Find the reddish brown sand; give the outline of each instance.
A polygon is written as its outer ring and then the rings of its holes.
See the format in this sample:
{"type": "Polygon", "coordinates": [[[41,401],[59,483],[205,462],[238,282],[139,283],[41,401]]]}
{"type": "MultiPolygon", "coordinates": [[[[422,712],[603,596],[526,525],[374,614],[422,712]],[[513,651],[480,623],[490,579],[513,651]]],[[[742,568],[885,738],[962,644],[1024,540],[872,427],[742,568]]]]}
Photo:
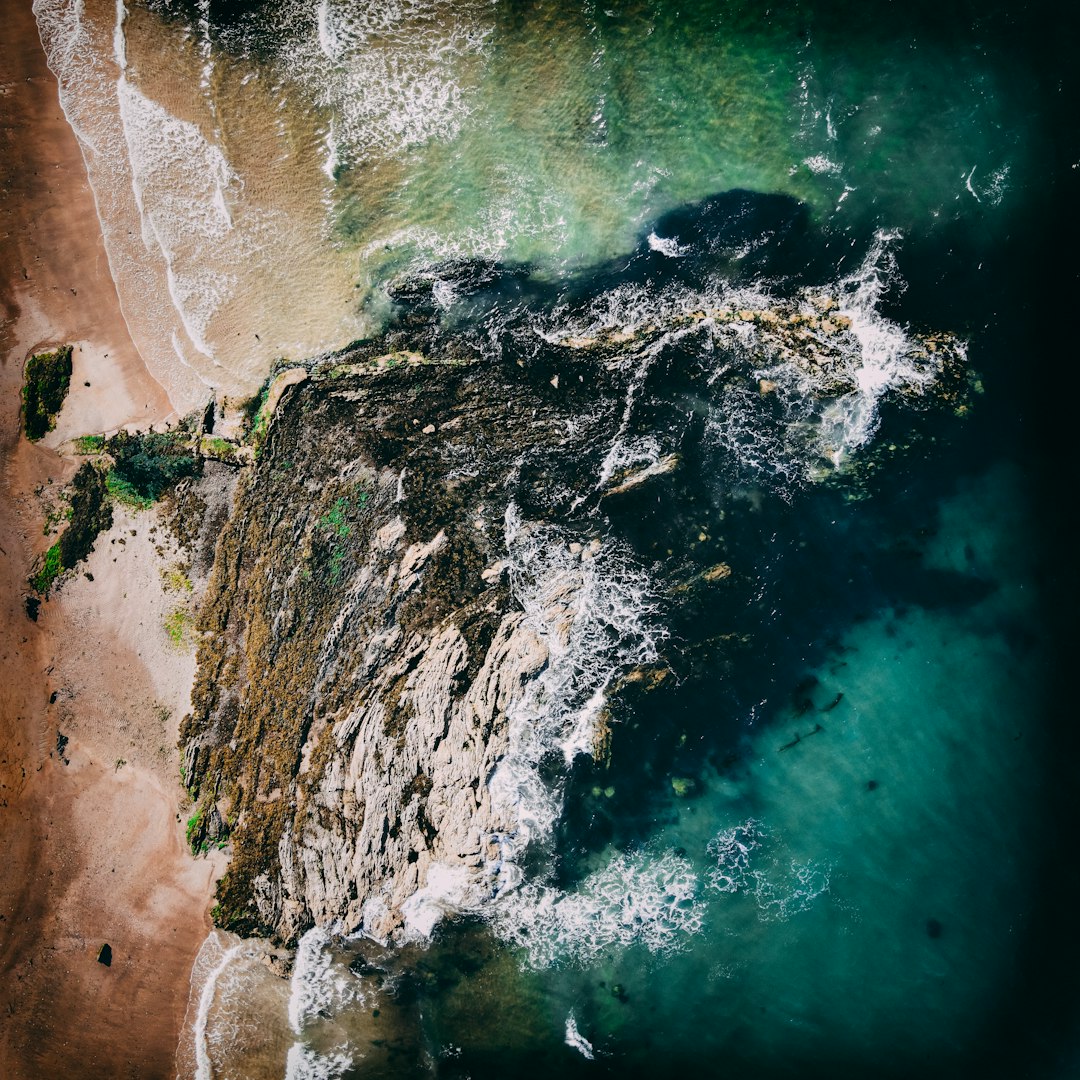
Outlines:
{"type": "Polygon", "coordinates": [[[25,613],[26,582],[35,558],[52,541],[42,532],[44,498],[78,467],[66,439],[78,433],[167,420],[173,408],[130,342],[109,270],[78,145],[60,110],[56,82],[47,68],[28,0],[7,0],[3,10],[4,47],[0,52],[0,305],[0,723],[0,1078],[172,1077],[191,964],[208,928],[207,912],[217,863],[193,859],[184,851],[175,743],[177,723],[186,706],[192,670],[190,651],[172,649],[156,617],[163,602],[160,559],[145,534],[153,519],[120,514],[112,532],[98,540],[93,583],[80,576],[43,604],[36,624],[25,613]],[[23,362],[41,345],[76,344],[71,392],[54,433],[36,447],[19,436],[18,397],[23,362]],[[58,728],[71,736],[64,765],[55,748],[58,728]],[[110,968],[95,959],[106,941],[113,951],[110,968]]]}

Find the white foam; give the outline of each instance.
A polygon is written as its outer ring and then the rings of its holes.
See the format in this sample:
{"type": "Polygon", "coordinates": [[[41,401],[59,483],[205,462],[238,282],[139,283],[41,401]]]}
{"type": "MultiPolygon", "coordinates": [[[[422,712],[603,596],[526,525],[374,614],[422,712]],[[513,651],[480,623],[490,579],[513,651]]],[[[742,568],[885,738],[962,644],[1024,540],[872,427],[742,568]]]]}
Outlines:
{"type": "Polygon", "coordinates": [[[757,906],[759,919],[785,921],[793,915],[808,910],[819,896],[829,891],[831,880],[831,866],[811,861],[801,862],[782,855],[782,839],[752,818],[744,823],[720,832],[709,843],[707,853],[717,863],[707,874],[706,882],[709,889],[728,894],[744,892],[752,896],[757,906]]]}
{"type": "Polygon", "coordinates": [[[286,1060],[285,1080],[337,1080],[345,1075],[353,1066],[354,1060],[351,1054],[343,1047],[329,1053],[321,1053],[300,1042],[296,1042],[289,1049],[286,1060]]]}
{"type": "MultiPolygon", "coordinates": [[[[136,184],[121,109],[121,97],[129,92],[127,45],[124,29],[129,15],[122,0],[104,10],[88,11],[82,3],[69,0],[34,0],[34,12],[47,60],[59,83],[61,105],[82,150],[102,230],[110,270],[116,282],[121,309],[139,349],[153,371],[177,401],[203,399],[202,383],[188,363],[178,367],[168,338],[173,329],[165,270],[155,259],[157,240],[143,213],[155,209],[136,184]],[[145,249],[132,242],[131,218],[137,215],[136,239],[141,233],[145,249]]],[[[155,133],[151,129],[146,136],[151,143],[155,133]]]]}
{"type": "Polygon", "coordinates": [[[856,447],[867,441],[875,429],[877,401],[886,390],[899,390],[921,393],[935,381],[940,369],[936,363],[916,364],[911,357],[913,341],[902,327],[881,315],[878,306],[887,291],[901,292],[905,285],[900,277],[892,247],[900,238],[900,232],[877,231],[870,250],[857,270],[839,281],[837,292],[840,303],[840,312],[851,320],[851,332],[859,343],[858,354],[852,358],[855,380],[866,401],[867,413],[861,425],[848,433],[848,447],[856,447]]]}
{"type": "Polygon", "coordinates": [[[328,61],[336,62],[339,49],[338,41],[331,22],[331,12],[329,0],[319,0],[316,9],[316,35],[320,49],[328,61]]]}
{"type": "Polygon", "coordinates": [[[716,866],[710,870],[707,879],[709,887],[721,892],[733,893],[742,888],[750,869],[751,853],[759,847],[761,842],[761,829],[756,821],[750,819],[743,824],[717,834],[710,842],[706,853],[716,861],[716,866]]]}
{"type": "Polygon", "coordinates": [[[508,749],[489,782],[493,802],[513,817],[519,826],[513,836],[504,838],[505,862],[510,863],[532,841],[547,839],[561,811],[561,794],[541,777],[541,764],[555,752],[569,766],[578,755],[591,753],[608,689],[614,680],[632,666],[656,662],[659,644],[668,634],[658,620],[659,609],[648,575],[636,565],[628,551],[615,541],[593,542],[579,553],[571,552],[572,537],[557,528],[526,523],[513,503],[507,509],[505,523],[508,568],[512,590],[528,622],[549,651],[549,661],[507,713],[508,749]]]}
{"type": "MultiPolygon", "coordinates": [[[[170,84],[168,100],[139,81],[144,48],[158,49],[143,33],[135,40],[125,0],[90,6],[71,0],[34,0],[34,11],[47,59],[59,82],[61,104],[83,154],[122,311],[139,352],[181,412],[204,399],[208,381],[227,394],[247,393],[271,356],[309,356],[362,335],[368,321],[356,311],[350,274],[325,244],[317,212],[296,218],[296,192],[277,184],[270,190],[261,174],[250,194],[226,157],[211,77],[216,53],[206,0],[198,0],[195,23],[187,27],[166,19],[157,30],[187,53],[194,47],[203,85],[170,84]],[[284,317],[279,296],[305,298],[284,317]]],[[[248,144],[236,142],[242,161],[256,161],[248,144]]],[[[271,170],[287,168],[285,151],[268,164],[271,170]]],[[[294,128],[281,126],[281,147],[294,128]]],[[[269,84],[256,105],[265,109],[269,84]]]]}
{"type": "Polygon", "coordinates": [[[831,866],[810,861],[803,863],[792,861],[787,865],[787,872],[779,876],[760,870],[752,872],[753,894],[759,910],[759,917],[764,921],[774,920],[785,921],[795,914],[809,910],[818,896],[829,891],[831,882],[831,866]]]}
{"type": "Polygon", "coordinates": [[[380,896],[371,896],[364,902],[361,919],[362,934],[367,937],[383,945],[387,944],[388,939],[384,933],[380,932],[379,928],[387,924],[390,910],[386,900],[380,896]]]}
{"type": "Polygon", "coordinates": [[[298,942],[291,982],[291,990],[288,1008],[289,1023],[295,1034],[300,1035],[308,1025],[353,1003],[363,1001],[364,997],[360,981],[343,965],[335,964],[330,947],[333,939],[325,929],[315,927],[305,933],[298,942]]]}
{"type": "Polygon", "coordinates": [[[457,289],[454,283],[446,281],[442,279],[436,279],[433,284],[432,293],[433,298],[437,306],[443,310],[450,310],[457,297],[457,289]]]}
{"type": "Polygon", "coordinates": [[[176,118],[122,76],[118,83],[119,109],[131,169],[132,187],[141,219],[144,243],[149,251],[159,253],[164,262],[169,295],[192,344],[208,358],[215,353],[206,335],[214,314],[232,295],[238,279],[231,267],[244,259],[257,244],[254,236],[233,236],[234,222],[230,202],[238,200],[243,186],[219,147],[208,141],[196,124],[176,118]]]}
{"type": "Polygon", "coordinates": [[[827,362],[814,369],[779,349],[775,336],[758,329],[751,321],[705,318],[660,334],[651,331],[694,310],[765,310],[778,304],[762,284],[732,288],[719,281],[698,290],[669,285],[659,295],[643,284],[618,285],[574,313],[563,307],[531,319],[534,334],[556,346],[577,340],[624,339],[628,344],[608,364],[632,368],[621,424],[600,469],[600,487],[619,470],[640,463],[646,465],[659,448],[645,438],[628,436],[633,410],[653,364],[665,349],[679,340],[700,336],[691,346],[706,364],[713,357],[713,370],[706,382],[720,386],[711,404],[705,440],[731,454],[754,477],[777,485],[782,494],[825,474],[824,463],[840,469],[877,433],[881,402],[892,394],[921,395],[939,378],[946,353],[926,354],[905,328],[881,315],[879,308],[886,294],[904,289],[893,250],[900,233],[879,231],[860,265],[850,274],[796,300],[804,314],[823,319],[817,304],[825,294],[838,302],[837,315],[847,322],[847,332],[828,336],[827,362]],[[768,395],[758,391],[761,381],[772,385],[768,395]],[[635,348],[632,337],[641,334],[642,344],[635,348]]]}
{"type": "Polygon", "coordinates": [[[651,250],[659,252],[669,257],[677,258],[685,256],[687,250],[678,244],[678,240],[671,238],[661,238],[654,231],[649,233],[647,240],[649,246],[651,250]]]}
{"type": "Polygon", "coordinates": [[[572,1010],[566,1018],[565,1029],[565,1044],[576,1050],[588,1060],[594,1060],[595,1055],[593,1045],[580,1034],[574,1013],[572,1010]]]}
{"type": "Polygon", "coordinates": [[[483,900],[474,876],[466,867],[434,862],[429,866],[425,886],[412,895],[401,907],[406,939],[412,940],[428,940],[436,925],[448,914],[478,909],[483,900]]]}
{"type": "MultiPolygon", "coordinates": [[[[886,293],[903,289],[893,249],[900,233],[879,231],[859,268],[822,290],[835,296],[839,306],[836,313],[849,321],[849,333],[830,340],[830,361],[817,372],[786,358],[772,356],[748,325],[736,329],[747,337],[748,356],[760,358],[748,381],[726,386],[709,420],[708,435],[757,475],[792,487],[820,475],[820,463],[825,460],[838,469],[872,439],[879,425],[881,400],[894,393],[922,395],[940,375],[943,354],[925,355],[905,329],[882,315],[878,309],[886,293]],[[757,380],[769,381],[774,389],[767,397],[757,392],[757,380]]],[[[804,313],[820,316],[809,297],[803,303],[804,313]]]]}
{"type": "Polygon", "coordinates": [[[147,192],[162,204],[163,210],[171,211],[178,220],[164,223],[163,231],[194,235],[210,240],[219,239],[232,228],[231,216],[222,201],[226,190],[239,187],[239,180],[218,147],[209,143],[196,125],[172,116],[163,106],[149,98],[123,75],[118,84],[121,118],[133,175],[133,185],[139,194],[141,206],[148,207],[147,192]]]}
{"type": "Polygon", "coordinates": [[[123,27],[127,14],[127,10],[123,0],[116,0],[116,22],[113,39],[114,60],[122,72],[127,67],[126,52],[126,42],[123,27]]]}
{"type": "Polygon", "coordinates": [[[452,140],[471,111],[471,91],[467,84],[469,67],[483,57],[490,29],[484,4],[474,2],[457,5],[450,20],[424,0],[379,0],[361,5],[335,0],[292,0],[275,11],[280,49],[277,62],[287,77],[307,89],[316,103],[332,111],[340,152],[357,161],[372,151],[396,153],[432,139],[452,140]]]}
{"type": "Polygon", "coordinates": [[[196,1017],[193,1027],[194,1044],[196,1061],[196,1080],[213,1080],[213,1069],[207,1041],[207,1028],[210,1011],[214,1001],[219,979],[241,951],[241,945],[237,944],[225,950],[216,964],[206,976],[200,994],[196,1017]]]}
{"type": "Polygon", "coordinates": [[[1010,170],[1009,164],[1005,164],[992,171],[987,182],[984,197],[989,205],[993,207],[999,206],[1003,200],[1009,188],[1008,181],[1010,170]]]}
{"type": "Polygon", "coordinates": [[[842,166],[824,155],[818,154],[807,157],[802,161],[812,173],[819,174],[839,175],[842,171],[842,166]]]}
{"type": "Polygon", "coordinates": [[[323,166],[323,172],[332,183],[336,181],[336,171],[340,163],[337,148],[333,118],[330,119],[326,134],[326,153],[323,166]]]}
{"type": "Polygon", "coordinates": [[[965,186],[968,192],[975,198],[977,202],[981,202],[981,199],[975,190],[972,185],[972,179],[977,166],[973,166],[972,168],[965,178],[965,186]]]}
{"type": "Polygon", "coordinates": [[[637,468],[658,465],[663,452],[659,440],[655,435],[650,434],[629,439],[616,438],[601,465],[599,480],[600,485],[606,484],[612,477],[622,472],[637,468]]]}
{"type": "Polygon", "coordinates": [[[199,44],[199,51],[203,61],[200,80],[200,87],[204,92],[204,98],[211,114],[216,117],[216,103],[212,94],[207,93],[211,86],[211,80],[214,69],[213,49],[210,32],[210,0],[198,0],[198,8],[199,16],[197,22],[200,37],[199,44]]]}
{"type": "Polygon", "coordinates": [[[500,898],[493,911],[492,926],[501,937],[522,949],[529,965],[537,969],[563,964],[585,967],[600,962],[609,951],[639,945],[658,955],[669,955],[682,950],[704,926],[704,905],[698,897],[698,878],[688,860],[672,851],[617,853],[604,868],[587,877],[576,891],[568,894],[547,886],[530,884],[500,898]]]}

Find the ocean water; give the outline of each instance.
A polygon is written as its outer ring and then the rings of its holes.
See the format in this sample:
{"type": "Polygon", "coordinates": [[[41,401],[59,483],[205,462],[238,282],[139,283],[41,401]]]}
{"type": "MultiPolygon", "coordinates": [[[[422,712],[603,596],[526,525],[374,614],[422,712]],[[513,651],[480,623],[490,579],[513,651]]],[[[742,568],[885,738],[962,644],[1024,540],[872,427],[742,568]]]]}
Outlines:
{"type": "Polygon", "coordinates": [[[566,646],[511,717],[511,752],[491,783],[519,813],[497,901],[465,905],[451,882],[433,882],[416,904],[418,939],[398,950],[317,927],[304,938],[287,981],[263,964],[265,946],[214,932],[197,960],[179,1062],[183,1077],[801,1076],[1072,1076],[1080,1073],[1076,980],[1075,699],[1069,688],[1073,560],[1064,527],[1072,492],[1070,347],[1060,328],[1076,269],[1062,267],[1080,162],[1070,17],[1051,6],[811,3],[512,3],[499,0],[34,1],[43,42],[85,157],[125,315],[144,357],[182,408],[255,392],[275,358],[301,359],[381,331],[397,317],[388,286],[405,275],[427,275],[444,333],[529,363],[550,343],[642,328],[666,314],[726,304],[755,307],[825,287],[856,330],[840,393],[775,360],[754,359],[748,376],[777,384],[769,396],[718,379],[731,363],[751,363],[715,325],[674,332],[635,352],[622,428],[551,524],[536,507],[512,506],[505,539],[517,603],[538,620],[546,590],[569,587],[575,600],[566,646]],[[692,465],[664,502],[599,505],[596,489],[623,469],[658,463],[677,448],[692,465]],[[967,399],[960,405],[930,400],[941,371],[909,361],[913,330],[951,331],[965,342],[967,399]],[[592,733],[615,685],[633,665],[669,665],[671,683],[616,706],[609,763],[591,760],[592,733]],[[710,600],[678,604],[662,591],[665,568],[724,562],[732,572],[710,600]],[[463,287],[462,259],[514,267],[514,289],[463,287]],[[680,399],[680,364],[717,372],[713,397],[680,399]],[[587,566],[566,553],[599,526],[605,539],[587,566]]]}

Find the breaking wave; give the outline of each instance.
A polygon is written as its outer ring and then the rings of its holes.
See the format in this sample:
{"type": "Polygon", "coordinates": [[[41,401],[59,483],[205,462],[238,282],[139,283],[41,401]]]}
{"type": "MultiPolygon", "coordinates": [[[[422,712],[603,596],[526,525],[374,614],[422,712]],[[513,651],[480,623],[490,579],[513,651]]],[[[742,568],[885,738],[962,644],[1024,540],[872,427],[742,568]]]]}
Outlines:
{"type": "MultiPolygon", "coordinates": [[[[505,862],[512,864],[530,842],[546,840],[561,812],[561,790],[544,779],[541,766],[556,757],[568,768],[577,756],[593,752],[610,686],[633,666],[655,663],[667,632],[659,620],[660,608],[647,573],[637,565],[629,550],[615,540],[576,542],[561,528],[524,522],[513,502],[506,511],[505,528],[510,585],[528,623],[548,650],[548,663],[508,712],[508,751],[488,783],[494,800],[508,808],[519,825],[514,835],[498,838],[505,862]]],[[[504,877],[502,887],[513,882],[504,877]]]]}
{"type": "Polygon", "coordinates": [[[571,894],[548,886],[529,884],[500,899],[492,914],[492,926],[501,937],[521,949],[529,965],[538,969],[563,964],[587,967],[599,962],[609,951],[640,944],[654,954],[669,955],[685,949],[690,937],[700,932],[704,924],[704,904],[698,894],[698,878],[689,860],[669,850],[658,855],[649,852],[619,853],[602,869],[588,876],[571,894]]]}
{"type": "MultiPolygon", "coordinates": [[[[196,1058],[196,1080],[211,1080],[212,1070],[207,1034],[208,1018],[218,986],[218,982],[240,950],[241,945],[233,945],[222,953],[212,968],[206,972],[198,1000],[197,1012],[194,1027],[194,1039],[196,1058]]],[[[193,981],[198,972],[198,964],[196,964],[193,981]]]]}
{"type": "Polygon", "coordinates": [[[764,278],[736,286],[720,279],[693,287],[683,283],[619,283],[574,310],[565,304],[531,318],[532,333],[549,345],[585,348],[600,344],[619,344],[619,353],[606,362],[632,368],[622,425],[600,469],[599,487],[620,469],[656,462],[663,451],[656,433],[628,435],[640,392],[658,360],[681,349],[706,367],[711,392],[704,442],[734,462],[746,478],[788,491],[843,468],[878,430],[882,402],[898,396],[921,398],[940,378],[945,355],[925,352],[909,331],[880,312],[881,302],[905,289],[894,252],[901,234],[878,230],[861,264],[851,273],[824,285],[800,290],[788,299],[764,278]],[[742,312],[772,312],[759,322],[742,312]]]}
{"type": "Polygon", "coordinates": [[[199,1080],[210,1080],[220,1074],[221,1063],[228,1060],[239,1044],[252,1041],[251,1017],[246,1009],[253,998],[260,1000],[267,1008],[273,1010],[274,994],[266,995],[259,989],[264,978],[276,983],[263,963],[268,948],[260,939],[243,940],[221,931],[214,931],[205,939],[193,964],[188,1004],[177,1056],[179,1074],[199,1080]]]}
{"type": "MultiPolygon", "coordinates": [[[[171,116],[160,104],[151,101],[122,75],[118,85],[120,113],[132,174],[132,187],[142,226],[142,239],[148,251],[158,251],[165,264],[170,296],[192,343],[208,358],[214,353],[205,336],[213,314],[231,294],[237,280],[234,273],[205,266],[209,244],[220,250],[233,226],[230,202],[236,197],[242,184],[218,147],[208,142],[196,125],[171,116]]],[[[242,252],[230,252],[221,262],[226,266],[238,259],[242,252]]]]}
{"type": "Polygon", "coordinates": [[[327,1054],[321,1053],[299,1042],[290,1047],[286,1060],[285,1080],[335,1080],[346,1075],[353,1066],[355,1060],[344,1048],[327,1054]]]}
{"type": "Polygon", "coordinates": [[[710,415],[706,438],[733,457],[752,477],[789,489],[841,468],[872,439],[879,426],[881,402],[894,395],[922,396],[940,376],[943,358],[921,352],[909,332],[880,313],[879,306],[886,293],[904,290],[893,248],[900,234],[879,231],[859,268],[828,287],[805,294],[800,302],[800,314],[834,326],[845,325],[847,333],[833,337],[829,362],[810,366],[767,346],[764,350],[752,329],[739,330],[750,353],[758,358],[746,381],[727,383],[710,415]]]}
{"type": "Polygon", "coordinates": [[[353,1057],[345,1045],[328,1049],[312,1046],[308,1040],[313,1036],[326,1038],[328,1025],[351,1008],[365,1006],[365,996],[360,979],[332,951],[333,938],[325,929],[315,927],[305,933],[297,944],[288,1003],[288,1021],[296,1040],[287,1052],[285,1080],[333,1080],[346,1074],[353,1065],[353,1057]]]}
{"type": "Polygon", "coordinates": [[[565,1044],[576,1050],[587,1060],[594,1060],[595,1054],[592,1043],[581,1035],[577,1025],[576,1018],[572,1010],[566,1018],[565,1029],[565,1044]]]}
{"type": "Polygon", "coordinates": [[[363,992],[359,979],[355,978],[347,968],[335,963],[331,950],[331,935],[323,929],[316,927],[306,932],[300,940],[297,949],[291,983],[291,993],[288,1006],[289,1023],[295,1034],[301,1035],[309,1025],[354,1003],[363,1001],[363,992]]]}
{"type": "Polygon", "coordinates": [[[429,0],[385,0],[361,5],[332,0],[291,0],[272,15],[278,67],[289,79],[306,89],[315,103],[328,111],[332,119],[327,128],[327,173],[332,179],[340,166],[358,163],[372,152],[396,154],[432,139],[453,139],[470,113],[469,67],[482,58],[490,28],[483,22],[484,4],[472,3],[450,5],[429,0]]]}

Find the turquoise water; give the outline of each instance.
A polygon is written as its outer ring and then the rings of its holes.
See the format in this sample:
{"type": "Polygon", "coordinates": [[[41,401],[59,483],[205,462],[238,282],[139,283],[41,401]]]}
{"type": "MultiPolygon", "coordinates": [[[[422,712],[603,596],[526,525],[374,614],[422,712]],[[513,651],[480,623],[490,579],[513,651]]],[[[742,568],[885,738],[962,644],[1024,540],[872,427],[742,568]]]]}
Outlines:
{"type": "Polygon", "coordinates": [[[819,220],[845,232],[879,222],[895,228],[930,231],[979,213],[984,229],[997,230],[1011,193],[1029,180],[1039,136],[1030,127],[1036,104],[1022,72],[1002,72],[1002,41],[949,26],[920,25],[896,13],[785,7],[763,18],[759,5],[631,3],[610,7],[544,4],[492,6],[482,63],[470,56],[462,80],[460,129],[454,138],[400,146],[387,164],[384,143],[343,146],[338,174],[339,235],[362,245],[365,267],[380,266],[382,249],[392,248],[391,264],[447,255],[486,256],[535,264],[552,274],[627,253],[643,227],[670,208],[734,188],[791,194],[809,203],[819,220]],[[389,170],[392,179],[383,193],[377,170],[389,170]]]}
{"type": "MultiPolygon", "coordinates": [[[[311,943],[338,981],[293,979],[292,1000],[307,986],[323,1002],[289,1027],[285,990],[255,965],[243,969],[211,1018],[212,1075],[518,1077],[565,1075],[782,1077],[1069,1076],[1080,1073],[1075,984],[1074,698],[1068,694],[1072,559],[1061,522],[1071,494],[1068,357],[1057,325],[1075,270],[1056,278],[1076,184],[1075,88],[1064,12],[1011,5],[658,3],[397,3],[175,4],[160,2],[161,35],[200,24],[221,69],[239,56],[261,74],[297,156],[296,205],[326,203],[321,242],[349,269],[351,304],[373,330],[393,315],[387,279],[462,258],[528,265],[534,291],[470,308],[446,276],[445,322],[468,330],[480,309],[485,332],[533,302],[538,326],[573,320],[592,296],[645,316],[681,290],[837,282],[877,250],[883,288],[876,309],[896,324],[960,333],[981,389],[964,415],[884,400],[840,475],[777,458],[751,469],[729,437],[736,398],[686,406],[696,459],[693,490],[603,521],[641,562],[722,559],[732,567],[730,587],[689,610],[670,604],[663,655],[677,679],[617,708],[610,765],[581,758],[560,782],[564,814],[522,888],[491,913],[446,921],[431,944],[389,954],[366,941],[311,943]],[[670,240],[687,207],[732,188],[798,200],[804,209],[788,249],[752,230],[709,255],[709,235],[659,268],[642,244],[670,240]]],[[[744,447],[768,416],[739,413],[744,447]]],[[[219,96],[216,114],[225,133],[238,102],[219,96]]],[[[290,295],[299,312],[316,298],[290,295]]]]}
{"type": "Polygon", "coordinates": [[[1048,672],[1028,650],[1021,675],[1010,630],[1030,615],[1023,561],[1003,559],[999,499],[1022,500],[1013,479],[997,473],[940,506],[940,530],[923,559],[926,565],[979,574],[995,591],[971,607],[887,606],[846,629],[820,662],[798,670],[797,707],[783,702],[744,734],[738,762],[696,775],[701,794],[663,807],[662,843],[700,852],[716,832],[743,825],[740,842],[752,845],[746,875],[729,849],[723,851],[724,888],[738,888],[710,899],[709,923],[669,973],[677,990],[659,995],[648,974],[630,975],[644,1008],[639,1022],[711,1044],[717,1054],[734,1052],[747,1068],[790,1069],[795,1061],[816,1074],[830,1061],[873,1061],[886,1045],[893,1060],[875,1071],[907,1073],[922,1059],[940,1067],[977,1047],[986,1015],[1020,963],[1034,860],[1027,843],[1045,734],[1032,721],[1048,672]]]}

